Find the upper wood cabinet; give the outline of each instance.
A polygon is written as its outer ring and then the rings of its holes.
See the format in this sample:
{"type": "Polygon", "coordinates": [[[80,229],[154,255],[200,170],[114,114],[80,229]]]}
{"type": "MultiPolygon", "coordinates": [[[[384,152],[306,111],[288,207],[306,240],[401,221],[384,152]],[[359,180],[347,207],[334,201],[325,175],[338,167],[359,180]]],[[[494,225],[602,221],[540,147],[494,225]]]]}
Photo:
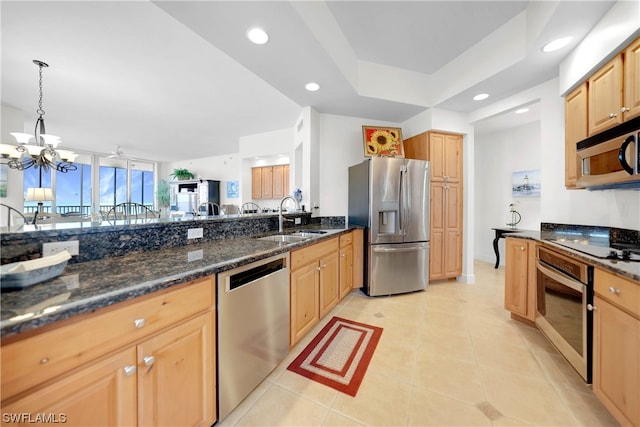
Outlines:
{"type": "Polygon", "coordinates": [[[640,69],[639,65],[640,51],[640,37],[632,43],[622,52],[608,62],[588,79],[588,98],[589,136],[594,135],[634,117],[640,114],[640,69]]]}
{"type": "Polygon", "coordinates": [[[289,187],[289,164],[284,165],[279,165],[259,167],[252,168],[252,199],[258,199],[281,198],[288,195],[289,187]]]}
{"type": "Polygon", "coordinates": [[[445,133],[429,132],[429,149],[431,165],[431,181],[442,181],[457,182],[461,181],[462,175],[462,135],[445,133]]]}
{"type": "Polygon", "coordinates": [[[403,147],[405,158],[417,159],[424,160],[429,160],[429,139],[427,131],[422,133],[414,136],[403,141],[403,147]]]}
{"type": "Polygon", "coordinates": [[[577,173],[580,166],[579,158],[576,150],[576,143],[588,137],[587,104],[588,100],[587,93],[587,86],[586,81],[577,88],[565,98],[565,186],[568,188],[576,188],[577,173]]]}

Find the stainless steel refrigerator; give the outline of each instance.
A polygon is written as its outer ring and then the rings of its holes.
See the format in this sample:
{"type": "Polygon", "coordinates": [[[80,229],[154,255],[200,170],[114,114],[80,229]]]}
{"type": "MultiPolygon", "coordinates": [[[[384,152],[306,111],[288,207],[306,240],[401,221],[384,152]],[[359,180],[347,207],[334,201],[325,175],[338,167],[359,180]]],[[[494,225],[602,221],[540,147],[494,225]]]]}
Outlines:
{"type": "Polygon", "coordinates": [[[364,291],[367,295],[374,296],[396,294],[426,289],[428,284],[429,266],[430,174],[428,161],[397,158],[373,157],[360,164],[349,167],[349,223],[366,227],[365,236],[365,266],[364,291]]]}

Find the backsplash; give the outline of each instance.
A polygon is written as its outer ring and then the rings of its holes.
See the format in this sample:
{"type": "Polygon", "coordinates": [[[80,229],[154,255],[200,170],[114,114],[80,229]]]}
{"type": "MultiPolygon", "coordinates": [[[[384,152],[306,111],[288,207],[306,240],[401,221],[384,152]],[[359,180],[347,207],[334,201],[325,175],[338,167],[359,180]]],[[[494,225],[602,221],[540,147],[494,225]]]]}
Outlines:
{"type": "Polygon", "coordinates": [[[629,244],[640,248],[640,231],[636,230],[623,229],[611,227],[593,226],[547,223],[542,222],[541,225],[541,232],[551,232],[555,234],[566,234],[576,239],[583,239],[598,243],[605,246],[609,246],[612,244],[629,244]]]}
{"type": "MultiPolygon", "coordinates": [[[[61,241],[78,240],[80,249],[78,256],[73,256],[69,263],[76,263],[126,255],[131,253],[149,251],[198,243],[276,231],[278,227],[278,215],[261,215],[259,216],[186,220],[152,223],[119,225],[32,231],[13,233],[4,233],[0,234],[1,258],[0,263],[2,264],[33,259],[41,257],[43,243],[61,241]],[[203,239],[187,239],[188,228],[203,228],[203,239]]],[[[301,224],[294,227],[315,224],[328,224],[339,225],[345,222],[344,217],[311,218],[311,213],[287,214],[287,217],[301,218],[301,224]]],[[[295,225],[285,221],[284,227],[289,228],[295,225]]]]}

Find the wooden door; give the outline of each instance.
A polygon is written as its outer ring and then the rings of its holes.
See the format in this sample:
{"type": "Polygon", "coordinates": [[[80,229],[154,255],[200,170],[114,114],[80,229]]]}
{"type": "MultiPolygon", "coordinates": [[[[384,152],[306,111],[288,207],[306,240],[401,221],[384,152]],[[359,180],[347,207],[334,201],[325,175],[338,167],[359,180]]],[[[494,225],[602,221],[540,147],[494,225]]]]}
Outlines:
{"type": "Polygon", "coordinates": [[[445,208],[446,204],[445,191],[445,183],[439,182],[431,183],[430,202],[431,207],[430,220],[430,251],[429,274],[430,280],[437,280],[445,277],[444,257],[445,237],[445,208]]]}
{"type": "Polygon", "coordinates": [[[252,193],[252,199],[262,199],[262,168],[257,167],[252,169],[252,185],[251,189],[252,193]]]}
{"type": "Polygon", "coordinates": [[[625,121],[635,117],[640,116],[640,38],[638,38],[625,49],[624,56],[624,109],[623,118],[625,121]]]}
{"type": "Polygon", "coordinates": [[[340,259],[339,261],[340,265],[339,284],[340,282],[339,291],[339,298],[340,300],[346,296],[351,290],[353,285],[353,275],[354,271],[353,262],[353,245],[347,245],[340,248],[340,259]]]}
{"type": "Polygon", "coordinates": [[[449,182],[445,184],[444,195],[445,233],[445,240],[444,275],[447,277],[455,277],[461,274],[462,270],[462,217],[460,184],[449,182]]]}
{"type": "Polygon", "coordinates": [[[622,55],[618,55],[609,62],[589,78],[588,83],[589,94],[588,99],[589,135],[593,135],[623,122],[623,115],[620,111],[623,103],[623,68],[622,55]]]}
{"type": "MultiPolygon", "coordinates": [[[[2,413],[17,416],[26,413],[34,417],[38,414],[53,416],[41,424],[58,424],[68,426],[136,426],[137,409],[136,394],[136,348],[132,346],[113,355],[88,364],[84,367],[64,375],[58,380],[44,387],[41,387],[19,399],[3,405],[2,413]]],[[[24,420],[13,422],[3,419],[3,425],[25,425],[24,420]]]]}
{"type": "Polygon", "coordinates": [[[265,199],[269,198],[273,198],[273,169],[272,165],[267,167],[262,167],[261,170],[262,174],[261,178],[262,186],[262,198],[265,199]]]}
{"type": "Polygon", "coordinates": [[[324,317],[339,301],[339,272],[340,272],[338,251],[335,251],[323,256],[320,260],[320,318],[324,317]]]}
{"type": "Polygon", "coordinates": [[[422,133],[414,136],[403,141],[403,147],[405,158],[413,159],[426,160],[430,160],[429,155],[429,136],[427,132],[422,133]]]}
{"type": "Polygon", "coordinates": [[[594,309],[593,356],[593,392],[603,404],[622,425],[636,426],[640,425],[640,384],[638,380],[640,376],[640,321],[619,309],[596,295],[594,299],[594,309]]]}
{"type": "Polygon", "coordinates": [[[273,167],[273,197],[277,198],[281,198],[285,195],[284,176],[284,165],[277,165],[273,167]]]}
{"type": "Polygon", "coordinates": [[[364,233],[362,229],[357,229],[352,231],[353,239],[353,277],[352,288],[360,288],[364,286],[364,233]]]}
{"type": "Polygon", "coordinates": [[[446,134],[444,138],[444,180],[451,182],[457,182],[461,181],[462,173],[462,136],[460,135],[446,134]]]}
{"type": "Polygon", "coordinates": [[[588,137],[587,84],[583,83],[565,98],[565,186],[568,188],[576,188],[576,182],[578,173],[580,166],[580,161],[576,149],[576,143],[588,137]]]}
{"type": "Polygon", "coordinates": [[[181,324],[142,343],[137,347],[138,369],[138,386],[139,426],[179,425],[184,426],[210,426],[216,421],[215,360],[215,327],[214,313],[208,312],[181,324]]]}
{"type": "Polygon", "coordinates": [[[320,319],[319,287],[320,283],[319,264],[317,260],[291,272],[291,279],[290,284],[291,288],[290,303],[291,328],[290,345],[292,348],[320,319]]]}
{"type": "Polygon", "coordinates": [[[506,262],[505,273],[505,309],[523,317],[527,317],[528,313],[527,309],[528,305],[528,258],[529,256],[527,242],[521,239],[513,238],[505,238],[505,245],[506,251],[505,258],[506,262]]]}
{"type": "Polygon", "coordinates": [[[290,167],[287,163],[287,165],[283,165],[283,197],[287,195],[291,195],[292,193],[290,187],[290,167]]]}
{"type": "Polygon", "coordinates": [[[431,181],[443,181],[446,174],[445,155],[445,134],[429,132],[429,156],[431,163],[431,181]]]}

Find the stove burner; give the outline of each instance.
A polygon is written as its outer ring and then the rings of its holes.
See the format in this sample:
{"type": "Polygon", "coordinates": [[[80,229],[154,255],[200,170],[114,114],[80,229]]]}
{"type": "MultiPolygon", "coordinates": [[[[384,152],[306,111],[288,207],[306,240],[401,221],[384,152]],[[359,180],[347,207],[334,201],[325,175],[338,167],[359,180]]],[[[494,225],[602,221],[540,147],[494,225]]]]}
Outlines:
{"type": "Polygon", "coordinates": [[[632,259],[632,252],[629,250],[623,250],[619,251],[615,250],[611,250],[607,256],[606,257],[607,259],[611,259],[627,261],[635,260],[636,259],[632,259]]]}
{"type": "Polygon", "coordinates": [[[635,247],[631,248],[627,246],[623,248],[619,247],[609,247],[591,244],[584,241],[568,241],[557,239],[559,240],[551,240],[560,245],[597,258],[608,259],[614,261],[636,262],[640,261],[640,255],[635,247]]]}

